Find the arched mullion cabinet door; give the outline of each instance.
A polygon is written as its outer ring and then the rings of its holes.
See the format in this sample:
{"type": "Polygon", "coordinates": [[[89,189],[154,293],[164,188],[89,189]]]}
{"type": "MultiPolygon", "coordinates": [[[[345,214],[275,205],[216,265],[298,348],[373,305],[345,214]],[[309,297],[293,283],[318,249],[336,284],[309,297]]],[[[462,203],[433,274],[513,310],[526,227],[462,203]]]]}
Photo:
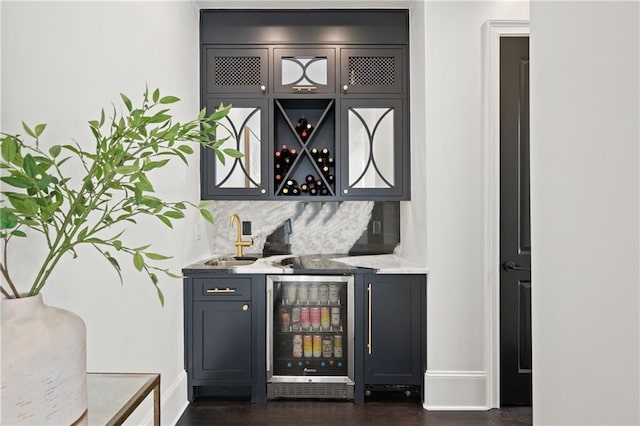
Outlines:
{"type": "Polygon", "coordinates": [[[335,78],[335,49],[329,48],[275,48],[274,53],[273,66],[274,86],[273,91],[277,93],[306,95],[316,93],[335,93],[336,89],[335,78]]]}
{"type": "Polygon", "coordinates": [[[345,199],[357,199],[398,200],[409,199],[408,188],[409,164],[406,145],[408,144],[403,125],[403,101],[399,99],[358,99],[348,98],[341,101],[341,158],[340,195],[345,199]]]}
{"type": "Polygon", "coordinates": [[[206,102],[207,111],[212,112],[222,103],[226,106],[231,103],[232,107],[228,115],[221,120],[216,135],[218,140],[227,138],[220,148],[232,148],[244,154],[241,158],[224,157],[224,165],[217,157],[216,153],[211,149],[201,148],[201,199],[266,199],[268,195],[268,166],[267,162],[268,154],[267,138],[268,126],[268,99],[242,99],[208,98],[206,102]]]}

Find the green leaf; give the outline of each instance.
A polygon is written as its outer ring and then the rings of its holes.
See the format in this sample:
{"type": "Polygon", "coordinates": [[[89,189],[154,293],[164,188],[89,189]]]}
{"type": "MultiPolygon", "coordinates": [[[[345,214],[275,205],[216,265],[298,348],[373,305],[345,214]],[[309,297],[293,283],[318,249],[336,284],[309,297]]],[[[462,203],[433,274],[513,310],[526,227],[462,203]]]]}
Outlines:
{"type": "Polygon", "coordinates": [[[35,138],[36,136],[33,130],[23,121],[22,124],[25,131],[28,135],[35,138]]]}
{"type": "Polygon", "coordinates": [[[114,258],[107,252],[105,255],[108,260],[112,266],[113,266],[117,273],[119,277],[121,285],[122,283],[123,285],[123,279],[121,273],[121,268],[117,260],[114,258]]]}
{"type": "Polygon", "coordinates": [[[134,173],[138,171],[140,167],[133,165],[127,165],[125,166],[120,166],[115,168],[115,172],[120,174],[124,174],[125,175],[134,173]]]}
{"type": "Polygon", "coordinates": [[[243,157],[243,154],[235,149],[227,148],[223,150],[225,154],[231,157],[235,158],[239,158],[243,157]]]}
{"type": "Polygon", "coordinates": [[[83,241],[86,236],[88,232],[88,227],[84,227],[79,233],[77,239],[79,241],[83,241]]]}
{"type": "Polygon", "coordinates": [[[204,209],[200,209],[200,213],[206,221],[210,223],[214,223],[213,217],[212,213],[208,210],[204,209]]]}
{"type": "Polygon", "coordinates": [[[18,224],[18,218],[13,212],[3,207],[0,211],[0,229],[10,229],[16,227],[18,224]]]}
{"type": "Polygon", "coordinates": [[[180,219],[185,217],[184,213],[180,211],[171,210],[164,213],[164,216],[169,217],[175,219],[180,219]]]}
{"type": "Polygon", "coordinates": [[[142,169],[143,171],[147,171],[151,170],[155,168],[160,168],[166,165],[169,161],[169,159],[163,159],[165,160],[157,161],[151,161],[143,165],[142,169]]]}
{"type": "Polygon", "coordinates": [[[132,110],[132,103],[130,99],[125,95],[121,93],[122,94],[120,94],[123,101],[129,112],[133,111],[132,110]]]}
{"type": "Polygon", "coordinates": [[[20,230],[15,230],[11,232],[11,235],[18,237],[27,237],[27,234],[24,232],[20,230]]]}
{"type": "Polygon", "coordinates": [[[231,105],[225,106],[222,104],[220,104],[219,108],[213,113],[210,115],[207,121],[214,121],[216,122],[225,117],[229,112],[231,108],[231,105]]]}
{"type": "Polygon", "coordinates": [[[135,268],[139,271],[141,271],[144,267],[145,263],[143,257],[139,252],[135,252],[133,256],[133,261],[135,268]]]}
{"type": "Polygon", "coordinates": [[[172,256],[166,256],[161,254],[155,253],[150,253],[148,252],[144,254],[150,259],[155,260],[164,260],[172,258],[172,256]]]}
{"type": "Polygon", "coordinates": [[[161,270],[168,276],[174,278],[183,278],[183,276],[181,275],[175,274],[166,269],[165,270],[161,270]]]}
{"type": "Polygon", "coordinates": [[[60,154],[61,150],[61,149],[60,145],[53,145],[49,150],[50,155],[54,158],[55,158],[60,154]]]}
{"type": "Polygon", "coordinates": [[[32,178],[33,178],[37,175],[38,171],[37,165],[34,159],[31,155],[32,154],[26,154],[23,160],[23,170],[25,171],[26,175],[32,178]]]}
{"type": "Polygon", "coordinates": [[[166,114],[162,113],[158,113],[148,119],[149,124],[150,123],[161,123],[167,121],[171,119],[171,115],[166,114]]]}
{"type": "Polygon", "coordinates": [[[166,96],[160,99],[160,101],[161,104],[167,104],[174,103],[179,101],[181,100],[177,97],[173,96],[166,96]]]}
{"type": "Polygon", "coordinates": [[[6,162],[11,163],[19,152],[19,148],[18,145],[13,137],[6,137],[2,139],[1,150],[2,157],[6,162]]]}
{"type": "Polygon", "coordinates": [[[34,131],[36,136],[39,137],[45,129],[47,125],[46,123],[42,123],[35,126],[34,131]]]}
{"type": "Polygon", "coordinates": [[[221,151],[217,150],[215,152],[218,159],[222,165],[225,165],[225,157],[224,155],[221,151]]]}
{"type": "Polygon", "coordinates": [[[117,250],[121,250],[122,246],[122,242],[119,240],[113,240],[112,243],[113,247],[117,250]]]}
{"type": "Polygon", "coordinates": [[[152,99],[154,103],[157,103],[160,95],[159,89],[157,87],[152,94],[152,99]]]}
{"type": "Polygon", "coordinates": [[[190,155],[194,153],[194,151],[192,147],[188,145],[181,145],[176,148],[183,152],[190,155]]]}
{"type": "Polygon", "coordinates": [[[3,176],[5,177],[0,177],[0,180],[8,184],[17,188],[29,188],[32,186],[31,182],[27,179],[26,179],[21,176],[3,176]]]}
{"type": "Polygon", "coordinates": [[[165,217],[161,215],[157,215],[156,217],[166,225],[170,228],[173,228],[173,226],[170,220],[165,217]]]}
{"type": "Polygon", "coordinates": [[[155,289],[156,287],[157,293],[162,307],[163,305],[164,307],[164,297],[162,292],[159,287],[155,282],[155,289]]]}

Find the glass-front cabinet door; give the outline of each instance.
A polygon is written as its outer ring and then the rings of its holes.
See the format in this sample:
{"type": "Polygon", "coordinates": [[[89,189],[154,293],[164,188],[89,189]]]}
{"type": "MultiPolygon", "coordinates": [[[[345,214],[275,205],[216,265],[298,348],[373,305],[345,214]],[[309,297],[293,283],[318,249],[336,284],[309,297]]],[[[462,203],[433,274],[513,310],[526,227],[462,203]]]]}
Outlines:
{"type": "Polygon", "coordinates": [[[402,199],[404,187],[403,182],[407,178],[408,166],[404,171],[402,165],[406,154],[404,145],[402,100],[397,99],[343,99],[341,109],[341,118],[342,122],[341,141],[342,162],[341,167],[341,192],[343,197],[355,199],[374,195],[391,199],[402,199]]]}
{"type": "Polygon", "coordinates": [[[334,49],[284,49],[275,48],[274,53],[274,91],[278,93],[298,93],[302,94],[315,93],[335,93],[335,53],[334,49]]]}
{"type": "Polygon", "coordinates": [[[229,114],[220,121],[216,136],[217,140],[227,139],[219,149],[232,148],[244,154],[241,158],[235,158],[224,156],[224,165],[217,156],[213,150],[203,149],[201,155],[201,195],[203,199],[247,197],[253,196],[257,199],[266,197],[268,188],[266,159],[268,155],[267,138],[267,99],[208,99],[206,103],[207,111],[214,111],[222,101],[225,105],[233,104],[229,114]]]}

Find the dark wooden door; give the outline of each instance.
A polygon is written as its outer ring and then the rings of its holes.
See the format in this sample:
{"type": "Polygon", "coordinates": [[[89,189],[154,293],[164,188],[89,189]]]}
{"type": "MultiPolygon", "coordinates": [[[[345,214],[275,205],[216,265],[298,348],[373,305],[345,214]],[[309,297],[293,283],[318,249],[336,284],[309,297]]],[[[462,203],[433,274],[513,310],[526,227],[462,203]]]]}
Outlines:
{"type": "Polygon", "coordinates": [[[500,243],[501,264],[500,283],[500,359],[501,381],[500,385],[501,405],[531,405],[531,262],[530,219],[529,150],[529,37],[502,37],[500,45],[500,243]]]}

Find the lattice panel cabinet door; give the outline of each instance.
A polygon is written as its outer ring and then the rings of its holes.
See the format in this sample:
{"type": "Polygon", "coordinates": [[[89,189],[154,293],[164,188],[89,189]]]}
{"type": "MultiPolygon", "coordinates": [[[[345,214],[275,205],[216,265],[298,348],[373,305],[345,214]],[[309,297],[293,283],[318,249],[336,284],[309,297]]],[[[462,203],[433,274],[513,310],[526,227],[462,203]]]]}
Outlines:
{"type": "Polygon", "coordinates": [[[206,91],[210,94],[228,93],[233,94],[259,94],[268,92],[268,52],[266,48],[253,49],[243,48],[215,48],[205,47],[204,75],[206,76],[206,91]]]}
{"type": "Polygon", "coordinates": [[[404,58],[402,48],[380,49],[374,48],[360,49],[342,48],[341,52],[340,75],[340,89],[345,94],[402,94],[406,83],[403,78],[404,58]]]}

